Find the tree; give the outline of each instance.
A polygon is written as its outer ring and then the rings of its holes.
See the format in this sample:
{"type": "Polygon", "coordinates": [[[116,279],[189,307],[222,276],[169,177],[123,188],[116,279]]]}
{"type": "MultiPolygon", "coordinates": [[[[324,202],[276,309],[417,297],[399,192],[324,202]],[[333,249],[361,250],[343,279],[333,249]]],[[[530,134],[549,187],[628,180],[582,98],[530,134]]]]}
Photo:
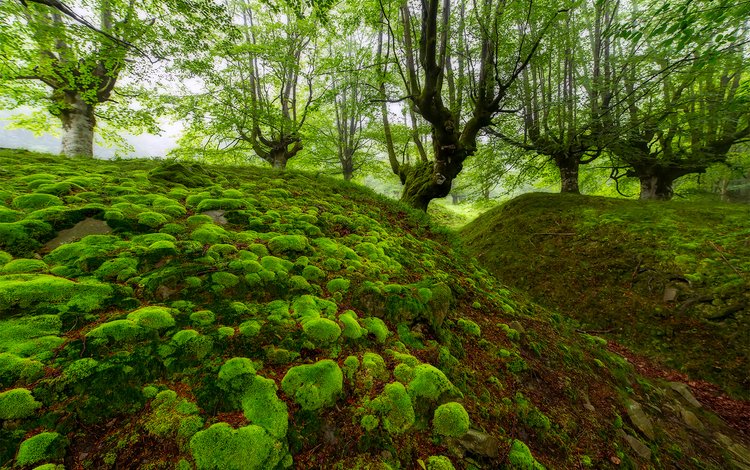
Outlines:
{"type": "Polygon", "coordinates": [[[178,50],[187,55],[192,48],[200,48],[206,31],[216,27],[224,17],[221,8],[209,3],[178,0],[137,2],[120,0],[98,0],[66,4],[58,2],[0,2],[0,35],[3,59],[0,63],[0,80],[6,107],[43,106],[62,123],[62,153],[69,156],[93,156],[94,131],[99,117],[111,115],[118,125],[155,130],[156,126],[152,115],[143,109],[128,113],[112,110],[133,98],[124,92],[115,99],[122,76],[128,75],[136,81],[150,73],[144,65],[144,60],[156,61],[171,56],[178,50]],[[98,26],[94,27],[93,22],[90,17],[98,18],[98,26]]]}
{"type": "Polygon", "coordinates": [[[392,39],[398,39],[402,53],[396,62],[409,100],[418,114],[431,125],[432,161],[401,165],[397,170],[405,188],[401,200],[424,211],[432,199],[446,196],[450,192],[452,181],[462,170],[464,161],[476,151],[478,134],[490,125],[494,117],[502,111],[509,92],[538,49],[543,37],[558,14],[558,10],[530,3],[520,8],[518,3],[488,0],[470,6],[464,1],[459,2],[459,16],[462,20],[455,31],[450,0],[422,0],[419,14],[414,14],[408,1],[400,6],[400,25],[395,26],[386,8],[383,9],[392,39]],[[540,17],[543,25],[535,35],[530,31],[530,22],[540,17]],[[457,72],[464,80],[455,80],[454,65],[460,55],[464,57],[457,72]],[[470,106],[461,99],[464,94],[470,96],[470,106]]]}
{"type": "Polygon", "coordinates": [[[254,155],[278,169],[284,169],[289,161],[303,149],[302,130],[314,101],[313,82],[317,72],[318,49],[315,39],[319,29],[315,17],[300,18],[287,4],[279,6],[262,3],[254,4],[242,0],[231,5],[236,21],[234,32],[219,39],[214,47],[202,58],[185,64],[185,72],[202,80],[202,92],[188,93],[181,107],[182,115],[190,119],[190,130],[182,145],[205,155],[225,154],[249,156],[254,155]]]}

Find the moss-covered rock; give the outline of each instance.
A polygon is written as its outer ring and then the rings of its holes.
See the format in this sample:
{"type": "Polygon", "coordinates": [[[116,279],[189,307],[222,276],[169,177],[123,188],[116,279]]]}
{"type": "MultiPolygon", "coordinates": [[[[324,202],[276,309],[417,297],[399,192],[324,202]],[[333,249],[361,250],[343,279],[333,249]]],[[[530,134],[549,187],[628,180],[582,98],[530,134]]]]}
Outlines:
{"type": "Polygon", "coordinates": [[[29,211],[40,209],[52,206],[62,206],[63,204],[62,200],[58,197],[50,194],[41,194],[35,193],[33,194],[27,194],[16,197],[12,202],[12,206],[17,209],[29,211]]]}
{"type": "Polygon", "coordinates": [[[149,306],[134,311],[128,314],[127,319],[141,327],[153,329],[165,329],[175,326],[176,323],[169,308],[156,306],[149,306]]]}
{"type": "Polygon", "coordinates": [[[67,443],[65,437],[55,432],[43,432],[25,440],[20,446],[16,460],[16,464],[23,467],[47,460],[56,460],[61,458],[64,454],[67,443]]]}
{"type": "Polygon", "coordinates": [[[0,393],[0,419],[6,420],[15,419],[22,419],[33,415],[37,409],[41,407],[41,403],[37,402],[30,391],[24,388],[16,388],[0,393]]]}
{"type": "Polygon", "coordinates": [[[254,425],[233,429],[228,423],[218,423],[205,430],[197,433],[190,441],[190,448],[198,470],[260,470],[276,468],[280,466],[284,468],[291,466],[291,458],[283,445],[261,427],[254,425]]]}
{"type": "Polygon", "coordinates": [[[468,432],[470,424],[469,415],[460,403],[450,402],[439,406],[435,411],[432,423],[434,431],[441,435],[451,437],[460,437],[464,435],[468,432]]]}
{"type": "Polygon", "coordinates": [[[543,470],[546,468],[535,460],[530,450],[523,441],[513,440],[510,452],[508,456],[508,461],[512,470],[543,470]]]}
{"type": "Polygon", "coordinates": [[[282,389],[287,395],[295,400],[303,410],[314,411],[334,404],[343,390],[343,374],[337,363],[330,360],[323,360],[313,364],[296,366],[289,369],[282,381],[282,389]]]}

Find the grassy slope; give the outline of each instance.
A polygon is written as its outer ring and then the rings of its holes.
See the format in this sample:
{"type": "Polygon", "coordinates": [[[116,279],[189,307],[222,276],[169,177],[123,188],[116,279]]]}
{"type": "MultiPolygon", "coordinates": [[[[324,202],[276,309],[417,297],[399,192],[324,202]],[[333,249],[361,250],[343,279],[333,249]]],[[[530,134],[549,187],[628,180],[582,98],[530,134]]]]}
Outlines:
{"type": "Polygon", "coordinates": [[[689,202],[646,202],[557,194],[530,194],[516,199],[482,216],[464,229],[463,236],[480,261],[503,282],[530,293],[536,301],[579,320],[586,330],[598,330],[639,352],[648,354],[694,377],[713,381],[738,397],[750,399],[750,217],[750,206],[689,202]]]}
{"type": "MultiPolygon", "coordinates": [[[[257,168],[182,168],[183,175],[153,161],[108,162],[66,159],[17,151],[0,151],[0,251],[0,313],[0,466],[65,463],[66,468],[284,468],[417,468],[420,459],[432,470],[443,468],[433,456],[446,456],[458,468],[538,468],[522,443],[548,468],[633,468],[647,464],[664,468],[724,468],[732,463],[731,440],[720,443],[688,428],[678,414],[654,410],[692,408],[667,386],[638,378],[623,359],[604,348],[600,339],[575,334],[570,323],[509,292],[462,253],[448,234],[431,228],[426,217],[354,185],[292,172],[282,174],[257,168]],[[485,453],[442,433],[462,428],[461,413],[434,414],[439,405],[452,402],[465,406],[472,427],[498,440],[485,453]],[[42,244],[87,216],[107,221],[114,231],[111,235],[94,235],[47,252],[42,244]],[[641,402],[656,427],[653,437],[642,435],[624,411],[626,398],[641,402]],[[639,457],[622,438],[623,431],[650,446],[651,458],[639,457]],[[227,224],[200,213],[220,208],[227,224]]],[[[693,410],[707,427],[731,436],[733,432],[704,410],[693,410]]]]}

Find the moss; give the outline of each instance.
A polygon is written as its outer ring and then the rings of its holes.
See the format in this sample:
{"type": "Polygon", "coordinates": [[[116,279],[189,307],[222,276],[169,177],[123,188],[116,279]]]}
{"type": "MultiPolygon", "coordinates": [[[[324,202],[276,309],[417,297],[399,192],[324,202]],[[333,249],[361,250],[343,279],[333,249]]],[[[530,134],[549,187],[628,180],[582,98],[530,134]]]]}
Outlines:
{"type": "Polygon", "coordinates": [[[377,417],[373,415],[368,414],[363,416],[360,422],[362,428],[369,432],[371,432],[379,426],[380,421],[377,417]]]}
{"type": "Polygon", "coordinates": [[[94,282],[74,282],[70,280],[48,275],[39,275],[21,274],[0,276],[0,314],[5,311],[16,309],[22,309],[28,314],[52,310],[57,312],[70,310],[84,312],[91,312],[106,304],[113,291],[110,286],[94,282]]]}
{"type": "Polygon", "coordinates": [[[165,307],[153,306],[143,307],[128,314],[127,319],[142,327],[153,329],[163,329],[172,327],[176,325],[174,318],[173,318],[171,309],[165,307]]]}
{"type": "Polygon", "coordinates": [[[240,357],[236,357],[230,359],[224,363],[220,369],[218,376],[219,380],[219,386],[223,389],[235,393],[241,393],[245,391],[253,381],[256,373],[255,367],[251,359],[240,357]]]}
{"type": "Polygon", "coordinates": [[[163,240],[152,243],[149,247],[147,251],[148,256],[152,259],[157,260],[169,256],[176,256],[178,253],[176,246],[172,241],[163,240]]]}
{"type": "Polygon", "coordinates": [[[454,387],[442,371],[429,364],[421,364],[414,368],[413,373],[414,377],[408,385],[409,394],[416,399],[425,398],[430,400],[437,401],[443,393],[451,391],[454,387]]]}
{"type": "Polygon", "coordinates": [[[146,226],[152,228],[157,228],[168,222],[167,218],[163,215],[157,212],[145,211],[138,214],[137,219],[138,223],[146,226]]]}
{"type": "Polygon", "coordinates": [[[356,356],[350,355],[345,359],[343,364],[344,368],[343,372],[347,378],[350,382],[354,380],[355,375],[359,369],[360,365],[360,361],[356,356]]]}
{"type": "Polygon", "coordinates": [[[376,340],[381,343],[384,343],[390,333],[384,321],[379,318],[375,317],[367,317],[362,319],[361,320],[361,324],[367,329],[369,334],[375,336],[376,340]]]}
{"type": "Polygon", "coordinates": [[[406,431],[414,425],[415,419],[415,415],[411,400],[403,384],[399,382],[394,382],[386,385],[382,393],[371,402],[371,406],[381,416],[384,428],[390,433],[395,434],[400,434],[406,431]]]}
{"type": "Polygon", "coordinates": [[[230,241],[231,237],[229,233],[220,226],[210,223],[206,223],[193,230],[191,234],[191,239],[199,242],[205,245],[212,245],[225,242],[230,241]]]}
{"type": "Polygon", "coordinates": [[[153,181],[166,182],[180,184],[190,188],[211,185],[211,179],[207,171],[200,165],[196,163],[192,163],[172,161],[167,161],[152,169],[148,174],[148,178],[153,181]]]}
{"type": "Polygon", "coordinates": [[[145,419],[144,426],[148,433],[161,438],[171,437],[177,439],[180,444],[186,444],[191,437],[203,427],[203,419],[198,416],[199,409],[194,403],[179,397],[173,390],[164,390],[157,394],[151,403],[151,410],[145,419]]]}
{"type": "Polygon", "coordinates": [[[249,320],[239,325],[239,331],[241,335],[252,338],[258,335],[261,329],[261,325],[258,321],[254,320],[249,320]]]}
{"type": "Polygon", "coordinates": [[[389,376],[389,373],[384,360],[379,354],[371,352],[367,352],[363,355],[362,362],[362,367],[373,377],[382,380],[388,380],[389,376]]]}
{"type": "Polygon", "coordinates": [[[0,251],[0,265],[4,265],[11,261],[13,258],[9,253],[2,251],[0,251]]]}
{"type": "Polygon", "coordinates": [[[306,280],[311,281],[320,281],[326,278],[325,272],[321,269],[315,266],[311,265],[306,265],[302,271],[302,275],[306,280]]]}
{"type": "Polygon", "coordinates": [[[0,270],[0,274],[15,274],[38,273],[46,273],[48,270],[48,266],[44,261],[32,259],[16,259],[5,264],[0,270]]]}
{"type": "Polygon", "coordinates": [[[61,199],[53,195],[32,193],[32,194],[21,195],[13,199],[12,207],[23,210],[36,210],[53,206],[60,206],[64,205],[61,199]]]}
{"type": "Polygon", "coordinates": [[[283,235],[272,238],[268,242],[268,247],[271,252],[276,255],[294,252],[299,253],[308,251],[309,247],[309,243],[307,237],[300,235],[283,235]]]}
{"type": "Polygon", "coordinates": [[[411,381],[414,377],[414,373],[413,368],[403,363],[396,366],[393,371],[394,376],[398,381],[407,383],[411,381]]]}
{"type": "Polygon", "coordinates": [[[212,245],[207,252],[207,254],[215,259],[220,259],[225,258],[238,253],[238,249],[234,245],[222,243],[217,243],[219,244],[212,245]]]}
{"type": "Polygon", "coordinates": [[[530,449],[521,441],[513,439],[510,452],[508,455],[508,461],[512,470],[545,470],[545,467],[538,463],[531,453],[530,449]]]}
{"type": "Polygon", "coordinates": [[[460,437],[464,435],[468,432],[470,424],[469,415],[460,403],[450,402],[439,406],[435,411],[432,423],[434,431],[441,435],[449,437],[460,437]]]}
{"type": "Polygon", "coordinates": [[[517,412],[523,423],[532,428],[541,431],[545,431],[551,429],[551,423],[548,417],[539,410],[527,399],[519,392],[517,392],[515,398],[517,412]]]}
{"type": "Polygon", "coordinates": [[[456,470],[449,458],[444,456],[430,456],[427,461],[427,470],[456,470]]]}
{"type": "Polygon", "coordinates": [[[232,210],[243,209],[247,207],[247,202],[239,199],[231,198],[223,198],[215,199],[207,198],[209,199],[204,199],[199,202],[196,209],[199,212],[203,212],[211,210],[232,210]]]}
{"type": "Polygon", "coordinates": [[[211,279],[213,283],[221,289],[231,288],[238,285],[240,281],[240,278],[234,274],[227,272],[216,272],[211,275],[211,279]]]}
{"type": "Polygon", "coordinates": [[[90,338],[97,338],[105,340],[113,340],[116,342],[126,342],[138,339],[145,332],[142,328],[132,320],[115,320],[103,324],[91,330],[86,336],[90,338]]]}
{"type": "Polygon", "coordinates": [[[61,458],[64,454],[65,448],[67,444],[67,440],[59,434],[54,432],[43,432],[25,440],[20,446],[16,460],[16,464],[20,466],[26,466],[46,460],[56,460],[61,458]]]}
{"type": "Polygon", "coordinates": [[[242,396],[241,403],[245,416],[251,423],[259,426],[266,430],[270,435],[278,439],[283,439],[286,435],[288,427],[288,415],[287,406],[283,401],[278,398],[277,393],[278,388],[274,380],[259,376],[255,376],[251,386],[242,396]]]}
{"type": "Polygon", "coordinates": [[[30,391],[24,388],[16,388],[0,393],[0,420],[19,419],[26,418],[33,415],[37,409],[41,407],[41,403],[37,402],[30,391]]]}
{"type": "MultiPolygon", "coordinates": [[[[213,324],[216,320],[216,315],[212,311],[208,310],[202,310],[194,312],[190,315],[190,319],[195,325],[202,326],[207,326],[213,324]]],[[[232,335],[234,331],[232,328],[232,335]]]]}
{"type": "Polygon", "coordinates": [[[198,470],[262,470],[275,468],[281,464],[288,462],[287,451],[283,446],[260,426],[252,425],[234,430],[228,423],[218,423],[205,430],[197,433],[190,441],[190,448],[198,470]]]}
{"type": "Polygon", "coordinates": [[[20,357],[13,353],[2,352],[0,355],[0,384],[12,384],[19,380],[26,383],[30,383],[38,379],[44,375],[44,366],[40,361],[32,359],[20,357]]]}
{"type": "Polygon", "coordinates": [[[342,331],[338,324],[326,318],[315,318],[303,323],[303,329],[308,338],[316,344],[319,345],[325,345],[333,342],[337,340],[341,334],[342,331]]]}
{"type": "Polygon", "coordinates": [[[342,334],[346,339],[356,340],[367,334],[368,331],[360,326],[355,312],[351,310],[348,310],[339,316],[339,320],[344,326],[342,334]]]}
{"type": "Polygon", "coordinates": [[[331,279],[326,285],[326,288],[331,292],[340,292],[345,293],[348,291],[350,284],[350,280],[341,278],[331,279]]]}
{"type": "Polygon", "coordinates": [[[343,373],[337,364],[330,360],[323,360],[314,364],[295,366],[288,370],[282,381],[282,390],[299,404],[303,410],[314,411],[334,404],[343,389],[343,373]]]}
{"type": "Polygon", "coordinates": [[[475,322],[461,318],[457,323],[460,328],[466,333],[477,337],[481,337],[481,330],[479,326],[475,322]]]}

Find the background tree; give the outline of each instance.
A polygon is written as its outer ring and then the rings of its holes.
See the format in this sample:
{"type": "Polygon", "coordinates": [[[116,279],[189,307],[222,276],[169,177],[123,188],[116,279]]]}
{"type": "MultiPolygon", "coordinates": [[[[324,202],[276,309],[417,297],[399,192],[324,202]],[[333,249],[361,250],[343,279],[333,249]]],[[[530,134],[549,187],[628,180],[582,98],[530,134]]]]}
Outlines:
{"type": "Polygon", "coordinates": [[[110,117],[119,127],[158,130],[153,115],[143,108],[125,112],[116,109],[134,101],[131,92],[118,93],[119,83],[124,76],[129,76],[132,84],[144,80],[152,71],[144,64],[172,56],[179,50],[184,55],[201,46],[205,33],[223,20],[222,8],[212,4],[178,0],[137,2],[118,0],[97,0],[48,6],[48,1],[24,5],[18,2],[0,2],[0,34],[2,53],[0,64],[0,85],[3,89],[3,106],[11,109],[21,106],[43,107],[60,120],[62,127],[62,154],[93,156],[94,131],[98,117],[110,117]]]}

